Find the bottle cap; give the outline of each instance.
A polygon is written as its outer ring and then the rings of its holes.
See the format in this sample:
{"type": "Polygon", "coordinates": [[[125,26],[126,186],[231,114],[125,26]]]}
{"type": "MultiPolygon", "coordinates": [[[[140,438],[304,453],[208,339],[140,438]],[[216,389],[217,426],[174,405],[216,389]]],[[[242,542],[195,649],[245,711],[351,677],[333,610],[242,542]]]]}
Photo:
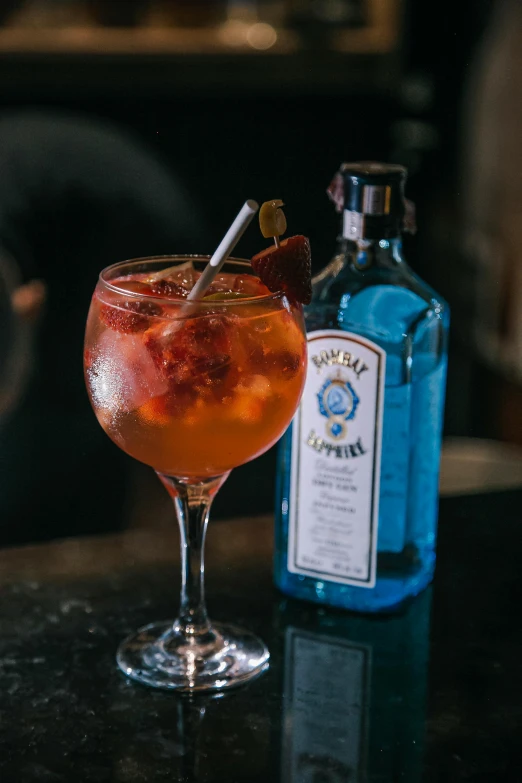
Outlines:
{"type": "Polygon", "coordinates": [[[408,171],[404,166],[374,162],[358,162],[356,163],[343,163],[327,191],[339,211],[344,211],[343,228],[343,235],[348,239],[356,240],[362,238],[373,239],[398,237],[402,229],[406,210],[404,195],[404,187],[408,171]]]}

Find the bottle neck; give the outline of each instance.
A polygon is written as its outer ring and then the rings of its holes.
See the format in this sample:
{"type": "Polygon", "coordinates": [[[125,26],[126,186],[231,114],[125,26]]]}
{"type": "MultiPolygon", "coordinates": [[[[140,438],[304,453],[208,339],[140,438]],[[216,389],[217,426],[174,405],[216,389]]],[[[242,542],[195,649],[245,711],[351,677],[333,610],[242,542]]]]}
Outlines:
{"type": "Polygon", "coordinates": [[[366,239],[362,238],[355,240],[350,240],[340,236],[340,250],[347,258],[350,265],[359,270],[364,270],[372,268],[382,268],[391,269],[396,267],[404,262],[402,251],[402,240],[400,236],[388,239],[366,239]]]}

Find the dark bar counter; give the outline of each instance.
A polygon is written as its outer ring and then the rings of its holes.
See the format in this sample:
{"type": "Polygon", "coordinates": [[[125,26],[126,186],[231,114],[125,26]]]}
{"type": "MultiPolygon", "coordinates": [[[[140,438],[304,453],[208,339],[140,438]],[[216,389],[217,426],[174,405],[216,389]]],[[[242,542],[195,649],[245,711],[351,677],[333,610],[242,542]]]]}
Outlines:
{"type": "Polygon", "coordinates": [[[361,617],[292,601],[275,591],[271,579],[272,520],[263,517],[210,524],[207,552],[207,594],[212,618],[239,622],[262,636],[271,650],[271,669],[256,682],[216,698],[187,698],[148,689],[127,681],[115,667],[117,642],[141,624],[174,616],[177,606],[179,567],[177,531],[132,531],[119,535],[67,541],[0,552],[0,674],[0,779],[3,783],[41,781],[87,782],[198,781],[237,783],[414,783],[427,782],[515,783],[522,780],[522,529],[522,490],[511,490],[441,500],[438,566],[435,584],[399,614],[388,617],[361,617]]]}

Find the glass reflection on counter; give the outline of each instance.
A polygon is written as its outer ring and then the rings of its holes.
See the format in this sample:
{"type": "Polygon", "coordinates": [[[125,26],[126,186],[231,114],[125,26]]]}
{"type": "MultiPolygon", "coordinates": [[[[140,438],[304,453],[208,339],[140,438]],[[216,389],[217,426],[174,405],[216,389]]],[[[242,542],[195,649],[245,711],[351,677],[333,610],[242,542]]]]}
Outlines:
{"type": "Polygon", "coordinates": [[[281,758],[281,779],[287,783],[363,783],[367,781],[400,781],[404,783],[421,783],[428,667],[431,594],[429,589],[400,614],[387,617],[357,617],[286,601],[278,608],[278,623],[284,639],[283,705],[284,713],[281,758]]]}

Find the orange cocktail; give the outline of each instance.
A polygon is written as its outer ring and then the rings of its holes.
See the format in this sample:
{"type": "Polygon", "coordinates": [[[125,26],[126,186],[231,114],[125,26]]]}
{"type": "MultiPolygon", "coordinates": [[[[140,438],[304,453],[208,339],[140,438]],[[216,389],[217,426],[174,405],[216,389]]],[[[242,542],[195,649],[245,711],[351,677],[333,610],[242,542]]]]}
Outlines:
{"type": "Polygon", "coordinates": [[[271,294],[245,263],[231,261],[213,283],[203,300],[187,303],[186,298],[205,263],[192,259],[155,259],[118,266],[103,272],[94,294],[88,320],[85,349],[85,373],[90,397],[99,421],[108,435],[127,453],[165,475],[202,478],[221,475],[263,453],[276,442],[291,421],[302,391],[305,372],[305,342],[300,308],[291,305],[283,294],[271,294]]]}

